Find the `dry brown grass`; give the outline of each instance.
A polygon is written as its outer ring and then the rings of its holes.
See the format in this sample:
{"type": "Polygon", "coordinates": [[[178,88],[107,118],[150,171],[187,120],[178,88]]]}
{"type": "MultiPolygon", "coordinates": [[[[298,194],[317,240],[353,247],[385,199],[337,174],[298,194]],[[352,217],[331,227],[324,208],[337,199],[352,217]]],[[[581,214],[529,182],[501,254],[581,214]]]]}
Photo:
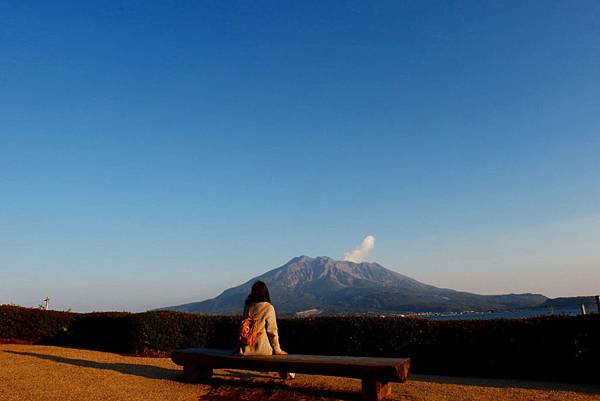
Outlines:
{"type": "MultiPolygon", "coordinates": [[[[299,375],[295,381],[283,382],[273,374],[241,371],[217,370],[214,379],[201,384],[190,384],[179,381],[182,369],[167,358],[144,358],[84,350],[44,346],[20,345],[0,345],[0,401],[51,401],[138,400],[143,401],[166,400],[213,401],[236,400],[260,401],[291,400],[360,400],[360,381],[352,379],[299,375]]],[[[582,401],[600,400],[600,387],[524,381],[454,378],[414,375],[406,384],[394,384],[392,400],[454,401],[549,400],[582,401]]]]}

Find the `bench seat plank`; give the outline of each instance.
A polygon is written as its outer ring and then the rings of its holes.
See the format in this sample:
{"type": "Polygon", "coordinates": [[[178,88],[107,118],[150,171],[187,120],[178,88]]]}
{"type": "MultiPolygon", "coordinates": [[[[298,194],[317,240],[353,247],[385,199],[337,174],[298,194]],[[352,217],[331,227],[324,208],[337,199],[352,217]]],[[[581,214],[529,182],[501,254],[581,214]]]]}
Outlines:
{"type": "Polygon", "coordinates": [[[380,382],[396,382],[401,383],[407,380],[410,365],[410,360],[406,358],[382,358],[360,357],[304,355],[299,354],[271,356],[246,356],[232,355],[232,351],[200,348],[191,348],[175,351],[172,355],[172,360],[177,364],[191,369],[206,370],[210,369],[227,368],[262,371],[289,372],[349,377],[380,382]]]}

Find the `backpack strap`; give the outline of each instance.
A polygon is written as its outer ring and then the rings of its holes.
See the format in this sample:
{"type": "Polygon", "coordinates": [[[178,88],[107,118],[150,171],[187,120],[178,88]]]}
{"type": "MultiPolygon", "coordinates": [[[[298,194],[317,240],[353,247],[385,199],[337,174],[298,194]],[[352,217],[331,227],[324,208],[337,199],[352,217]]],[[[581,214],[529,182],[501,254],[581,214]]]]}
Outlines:
{"type": "Polygon", "coordinates": [[[258,312],[251,317],[256,318],[262,314],[270,305],[270,303],[267,303],[264,307],[259,310],[259,312],[258,312]]]}

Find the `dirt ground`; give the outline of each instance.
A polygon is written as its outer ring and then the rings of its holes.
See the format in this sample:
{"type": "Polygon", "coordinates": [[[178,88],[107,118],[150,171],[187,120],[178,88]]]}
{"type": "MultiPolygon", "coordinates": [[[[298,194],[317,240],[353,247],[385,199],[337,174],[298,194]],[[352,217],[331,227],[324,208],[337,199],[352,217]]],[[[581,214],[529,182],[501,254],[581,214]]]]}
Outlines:
{"type": "MultiPolygon", "coordinates": [[[[243,371],[217,370],[214,379],[201,384],[191,384],[180,381],[182,370],[167,358],[147,358],[124,356],[116,354],[58,347],[23,345],[0,345],[0,401],[55,401],[135,400],[146,401],[161,400],[212,401],[235,400],[261,401],[332,400],[360,400],[360,380],[320,376],[300,375],[295,380],[283,382],[273,374],[243,371]]],[[[391,400],[432,401],[478,401],[531,400],[600,401],[600,386],[508,380],[498,380],[412,375],[407,383],[393,385],[391,400]]]]}

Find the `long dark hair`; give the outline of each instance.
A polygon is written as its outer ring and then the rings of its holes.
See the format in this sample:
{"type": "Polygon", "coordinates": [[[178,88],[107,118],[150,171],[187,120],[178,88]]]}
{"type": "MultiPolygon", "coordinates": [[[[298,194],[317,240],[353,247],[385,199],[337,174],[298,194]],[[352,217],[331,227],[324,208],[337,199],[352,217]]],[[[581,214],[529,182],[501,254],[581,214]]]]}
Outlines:
{"type": "Polygon", "coordinates": [[[248,306],[254,303],[263,302],[267,302],[271,303],[269,291],[266,284],[261,281],[256,281],[252,287],[251,292],[248,296],[245,301],[245,305],[248,306]]]}

